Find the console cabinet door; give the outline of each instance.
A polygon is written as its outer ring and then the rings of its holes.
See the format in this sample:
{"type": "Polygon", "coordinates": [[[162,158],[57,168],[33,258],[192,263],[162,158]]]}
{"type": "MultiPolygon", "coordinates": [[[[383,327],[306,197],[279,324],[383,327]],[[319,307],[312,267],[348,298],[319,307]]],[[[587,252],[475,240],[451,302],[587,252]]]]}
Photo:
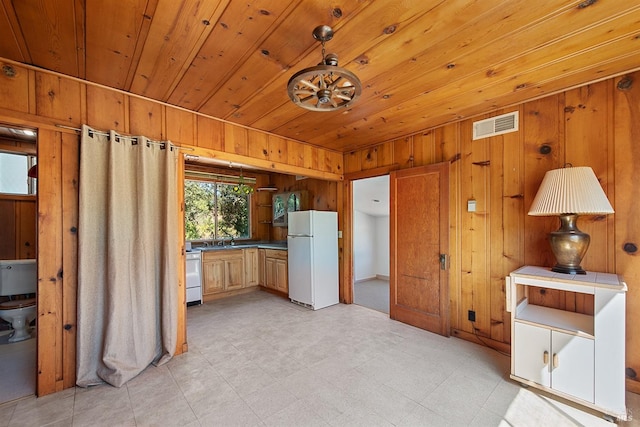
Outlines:
{"type": "Polygon", "coordinates": [[[519,322],[515,322],[515,333],[516,337],[514,349],[515,365],[515,375],[528,380],[592,403],[594,402],[594,374],[595,370],[594,355],[595,347],[592,339],[519,322]]]}
{"type": "Polygon", "coordinates": [[[530,325],[525,323],[515,322],[515,343],[514,347],[515,367],[515,375],[547,387],[551,387],[551,375],[550,371],[551,351],[551,331],[548,329],[530,325]]]}
{"type": "Polygon", "coordinates": [[[552,331],[552,357],[551,361],[552,367],[551,376],[552,380],[551,387],[556,390],[579,398],[592,403],[594,402],[594,374],[595,370],[594,357],[594,340],[557,331],[552,331]]]}

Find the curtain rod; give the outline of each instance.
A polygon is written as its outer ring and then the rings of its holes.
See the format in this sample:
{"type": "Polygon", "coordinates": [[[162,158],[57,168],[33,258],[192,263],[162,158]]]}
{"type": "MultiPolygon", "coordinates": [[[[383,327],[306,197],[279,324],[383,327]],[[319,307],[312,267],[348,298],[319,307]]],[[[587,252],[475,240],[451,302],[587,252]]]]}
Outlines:
{"type": "MultiPolygon", "coordinates": [[[[176,145],[166,142],[157,141],[148,139],[147,143],[155,145],[164,145],[168,143],[172,149],[181,150],[194,151],[194,148],[176,146],[176,145]]],[[[54,125],[57,127],[75,131],[81,134],[82,129],[72,127],[58,124],[54,125]]],[[[137,141],[137,137],[133,136],[126,135],[122,135],[119,133],[117,135],[124,139],[134,140],[137,141]]],[[[110,136],[110,134],[106,132],[92,129],[93,132],[99,135],[106,136],[110,136]]]]}

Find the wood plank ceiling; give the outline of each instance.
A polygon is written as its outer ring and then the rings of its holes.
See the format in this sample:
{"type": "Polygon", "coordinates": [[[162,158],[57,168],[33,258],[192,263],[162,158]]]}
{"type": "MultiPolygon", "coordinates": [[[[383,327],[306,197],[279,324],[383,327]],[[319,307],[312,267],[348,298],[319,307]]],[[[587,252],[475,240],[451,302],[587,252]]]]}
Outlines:
{"type": "Polygon", "coordinates": [[[640,68],[640,2],[621,0],[498,0],[367,0],[335,2],[320,0],[131,0],[110,1],[62,0],[0,0],[0,56],[134,93],[233,122],[340,151],[347,151],[400,137],[450,122],[640,68]],[[287,98],[286,87],[290,75],[321,60],[321,46],[310,34],[321,23],[334,27],[335,37],[327,43],[327,52],[337,52],[342,66],[355,73],[363,83],[363,94],[350,108],[331,112],[310,112],[295,105],[287,98]]]}

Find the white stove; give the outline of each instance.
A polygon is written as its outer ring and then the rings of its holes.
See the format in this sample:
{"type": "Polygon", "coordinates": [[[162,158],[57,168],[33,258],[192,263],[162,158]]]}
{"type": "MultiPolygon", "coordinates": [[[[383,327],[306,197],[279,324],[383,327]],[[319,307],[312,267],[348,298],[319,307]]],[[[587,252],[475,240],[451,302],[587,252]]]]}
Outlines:
{"type": "Polygon", "coordinates": [[[187,306],[198,305],[202,303],[202,292],[201,255],[201,251],[197,250],[192,251],[187,251],[185,256],[186,260],[186,300],[187,306]]]}

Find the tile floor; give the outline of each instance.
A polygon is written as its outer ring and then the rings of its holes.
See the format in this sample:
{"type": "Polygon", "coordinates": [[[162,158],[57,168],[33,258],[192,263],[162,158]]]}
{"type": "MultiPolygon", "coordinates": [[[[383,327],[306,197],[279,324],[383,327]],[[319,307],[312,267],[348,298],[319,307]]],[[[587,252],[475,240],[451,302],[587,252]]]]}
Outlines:
{"type": "MultiPolygon", "coordinates": [[[[390,320],[386,314],[356,305],[337,305],[313,312],[265,292],[256,292],[188,309],[189,352],[160,367],[150,367],[123,387],[99,386],[88,389],[71,389],[40,398],[31,397],[0,405],[0,426],[468,426],[612,426],[599,415],[521,387],[508,379],[509,358],[487,348],[454,338],[445,338],[390,320]]],[[[640,396],[628,393],[627,404],[640,415],[640,396]]],[[[637,421],[618,423],[623,426],[640,425],[637,421]]]]}
{"type": "Polygon", "coordinates": [[[360,305],[369,308],[385,313],[389,314],[389,281],[375,278],[354,283],[354,304],[360,305]]]}

